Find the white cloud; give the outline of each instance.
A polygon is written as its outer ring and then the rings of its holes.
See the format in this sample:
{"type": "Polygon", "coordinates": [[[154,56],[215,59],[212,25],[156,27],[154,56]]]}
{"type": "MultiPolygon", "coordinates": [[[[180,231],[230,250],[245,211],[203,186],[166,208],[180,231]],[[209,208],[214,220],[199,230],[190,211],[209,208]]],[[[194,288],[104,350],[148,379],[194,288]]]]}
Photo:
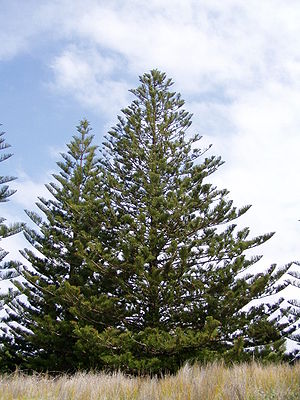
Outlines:
{"type": "MultiPolygon", "coordinates": [[[[229,106],[227,110],[236,133],[230,137],[230,148],[226,148],[228,161],[223,174],[217,179],[227,182],[235,199],[245,203],[250,203],[254,205],[249,213],[248,224],[261,233],[271,230],[277,231],[277,235],[270,241],[270,252],[273,256],[273,262],[288,262],[300,257],[298,241],[300,234],[300,225],[298,221],[300,213],[300,187],[297,183],[300,168],[299,149],[299,137],[300,119],[297,106],[300,100],[299,93],[292,87],[286,86],[281,83],[268,82],[264,87],[253,90],[229,106]]],[[[227,138],[220,138],[220,143],[225,142],[227,138]]]]}
{"type": "Polygon", "coordinates": [[[28,0],[25,2],[20,2],[17,0],[11,0],[8,2],[1,2],[1,8],[0,21],[1,25],[0,36],[0,40],[1,44],[0,49],[0,61],[9,59],[25,52],[31,52],[33,47],[40,41],[55,24],[54,16],[50,9],[45,4],[42,8],[35,0],[28,0]]]}
{"type": "MultiPolygon", "coordinates": [[[[11,260],[17,261],[21,261],[24,264],[28,264],[28,263],[20,253],[19,251],[24,249],[25,247],[28,248],[32,246],[27,242],[22,233],[18,233],[17,235],[14,235],[4,239],[0,241],[0,247],[6,251],[8,253],[4,259],[4,262],[11,260]]],[[[1,289],[3,289],[3,285],[1,280],[0,290],[1,289]]],[[[5,287],[8,282],[6,282],[5,287]]]]}
{"type": "Polygon", "coordinates": [[[10,204],[9,202],[7,206],[10,206],[12,202],[17,204],[24,209],[32,210],[35,204],[38,200],[38,197],[42,197],[49,198],[50,194],[44,184],[53,180],[50,173],[45,174],[45,179],[38,181],[32,180],[27,174],[22,171],[18,172],[18,180],[15,181],[12,187],[18,191],[12,196],[10,204]]]}
{"type": "Polygon", "coordinates": [[[128,99],[128,85],[122,80],[111,79],[112,73],[119,72],[123,63],[121,58],[115,57],[103,56],[94,49],[80,49],[74,46],[72,46],[63,52],[60,56],[56,57],[52,65],[55,77],[55,82],[51,85],[52,89],[67,93],[72,95],[81,103],[86,107],[102,111],[109,115],[115,115],[123,105],[127,103],[128,99]]]}
{"type": "Polygon", "coordinates": [[[278,73],[285,60],[286,55],[295,54],[295,45],[299,43],[296,22],[300,12],[299,6],[291,8],[284,2],[277,2],[276,8],[273,1],[261,3],[256,1],[242,3],[238,1],[210,2],[176,1],[171,3],[154,1],[144,4],[134,1],[124,3],[120,2],[100,3],[90,2],[90,7],[66,20],[64,26],[69,35],[73,35],[86,44],[97,45],[100,51],[108,50],[122,56],[128,61],[129,71],[135,74],[156,66],[165,69],[176,77],[177,82],[193,92],[199,90],[203,91],[219,84],[233,92],[236,84],[248,86],[259,82],[264,78],[278,73]]]}
{"type": "Polygon", "coordinates": [[[67,146],[50,146],[48,150],[49,156],[56,162],[61,158],[61,154],[64,153],[65,153],[69,150],[65,147],[67,146]]]}
{"type": "Polygon", "coordinates": [[[23,5],[19,14],[26,15],[30,14],[30,23],[22,17],[17,28],[12,29],[13,24],[6,21],[3,31],[7,32],[7,42],[20,40],[28,46],[41,42],[42,38],[55,40],[62,38],[67,45],[52,63],[55,74],[55,82],[60,89],[65,89],[69,93],[73,92],[78,99],[89,105],[103,103],[95,93],[103,86],[107,89],[121,84],[121,91],[128,86],[128,73],[132,77],[156,66],[165,70],[174,77],[180,89],[189,95],[204,93],[213,91],[222,92],[233,98],[241,96],[241,92],[261,85],[263,81],[274,77],[279,80],[293,80],[299,73],[299,27],[300,7],[298,3],[272,0],[261,2],[257,0],[242,2],[238,0],[216,1],[150,1],[146,3],[138,1],[119,2],[90,1],[56,1],[23,5]],[[89,88],[96,82],[95,88],[90,96],[86,96],[83,92],[84,80],[89,88]]]}

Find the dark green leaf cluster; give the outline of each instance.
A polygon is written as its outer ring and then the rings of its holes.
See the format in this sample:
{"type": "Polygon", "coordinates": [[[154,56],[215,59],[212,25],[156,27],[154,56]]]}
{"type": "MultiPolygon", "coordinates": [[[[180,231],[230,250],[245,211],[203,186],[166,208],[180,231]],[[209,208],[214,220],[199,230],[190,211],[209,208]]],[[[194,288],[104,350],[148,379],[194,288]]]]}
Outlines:
{"type": "MultiPolygon", "coordinates": [[[[7,202],[12,195],[17,191],[10,189],[8,183],[16,179],[15,177],[11,176],[4,175],[0,175],[0,203],[7,202]]],[[[23,225],[18,223],[7,225],[4,217],[0,217],[0,240],[15,234],[22,230],[23,225]]],[[[4,136],[5,132],[0,132],[0,163],[8,159],[13,155],[10,153],[1,153],[6,150],[11,147],[5,140],[4,136]]],[[[15,276],[15,272],[10,267],[10,263],[5,263],[3,267],[3,271],[1,275],[1,279],[6,279],[11,278],[15,276]]],[[[8,252],[0,248],[0,260],[1,262],[8,253],[8,252]]]]}
{"type": "MultiPolygon", "coordinates": [[[[7,225],[4,217],[0,217],[0,241],[3,239],[15,234],[21,231],[23,227],[23,224],[17,223],[7,225]]],[[[8,201],[10,197],[16,192],[10,189],[8,183],[17,178],[5,175],[0,175],[0,203],[8,201]]],[[[1,281],[16,278],[18,274],[15,269],[18,267],[18,263],[8,262],[3,262],[0,268],[0,275],[1,281]]],[[[4,368],[6,368],[10,361],[10,352],[2,348],[2,353],[3,351],[5,362],[2,356],[0,356],[0,367],[2,362],[4,368]]],[[[0,151],[4,151],[10,147],[10,145],[6,143],[4,136],[4,132],[0,132],[0,151]]],[[[0,163],[10,158],[13,155],[10,153],[4,153],[0,155],[0,163]]],[[[0,249],[0,260],[1,263],[6,256],[9,253],[1,248],[0,249]]],[[[3,313],[3,309],[4,303],[3,296],[1,294],[0,299],[0,309],[3,313]]]]}
{"type": "Polygon", "coordinates": [[[209,184],[209,178],[223,163],[219,157],[205,155],[208,149],[199,149],[197,144],[201,137],[188,135],[192,115],[183,109],[184,102],[179,95],[171,90],[172,82],[164,73],[154,70],[140,77],[140,86],[132,92],[134,99],[130,106],[122,111],[117,124],[107,135],[101,155],[98,159],[88,122],[83,120],[58,166],[61,172],[54,175],[55,181],[47,186],[51,195],[49,200],[41,198],[38,204],[43,216],[28,211],[27,215],[38,225],[38,231],[27,228],[24,234],[35,250],[26,249],[22,252],[31,267],[22,267],[23,281],[16,284],[19,290],[10,302],[11,311],[7,321],[12,336],[5,336],[2,357],[9,364],[42,371],[73,371],[79,369],[120,369],[130,373],[145,373],[174,372],[186,361],[211,361],[217,359],[229,361],[245,361],[255,356],[270,360],[281,359],[284,349],[284,325],[269,318],[279,305],[270,305],[246,307],[249,303],[281,290],[274,285],[289,267],[279,270],[273,265],[266,272],[253,273],[251,268],[261,257],[247,257],[245,252],[263,243],[271,237],[272,233],[249,239],[249,228],[238,230],[235,221],[248,210],[249,206],[237,209],[228,198],[228,191],[209,184]],[[26,295],[26,301],[20,295],[26,295]]]}
{"type": "MultiPolygon", "coordinates": [[[[288,300],[289,306],[282,310],[282,313],[289,323],[289,327],[288,331],[289,335],[288,338],[298,344],[298,349],[296,348],[292,353],[289,358],[293,361],[299,361],[300,357],[299,347],[300,343],[300,300],[288,300]]],[[[294,269],[288,272],[290,279],[286,282],[290,285],[300,289],[300,273],[294,269]]],[[[298,262],[292,263],[299,267],[300,263],[298,262]]]]}

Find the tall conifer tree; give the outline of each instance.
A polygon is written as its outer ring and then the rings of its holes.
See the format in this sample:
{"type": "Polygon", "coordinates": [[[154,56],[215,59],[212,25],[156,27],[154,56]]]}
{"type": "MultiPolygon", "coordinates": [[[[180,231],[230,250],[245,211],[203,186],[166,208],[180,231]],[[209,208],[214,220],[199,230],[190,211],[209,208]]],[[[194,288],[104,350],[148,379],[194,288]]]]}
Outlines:
{"type": "Polygon", "coordinates": [[[208,182],[209,178],[223,163],[219,157],[204,155],[206,151],[197,148],[199,136],[189,136],[187,130],[191,124],[191,115],[183,109],[184,102],[179,94],[171,91],[172,82],[164,73],[154,70],[140,77],[141,86],[132,91],[135,98],[129,107],[123,110],[118,123],[110,132],[105,143],[106,155],[102,165],[104,177],[104,186],[110,218],[114,219],[114,230],[118,240],[107,261],[115,271],[115,278],[118,282],[118,297],[125,299],[126,311],[117,329],[110,327],[99,333],[93,324],[77,329],[78,344],[84,354],[93,354],[94,364],[105,362],[113,368],[122,368],[130,372],[147,371],[157,372],[163,370],[174,371],[187,360],[211,360],[221,357],[230,360],[241,360],[249,358],[249,349],[259,356],[274,359],[282,355],[283,346],[282,330],[267,319],[278,306],[256,306],[246,312],[242,309],[251,301],[275,292],[274,284],[287,269],[276,272],[274,264],[265,272],[251,273],[250,269],[261,257],[246,257],[245,251],[260,245],[271,237],[272,233],[249,239],[249,228],[238,230],[234,221],[248,210],[249,206],[237,209],[227,197],[227,189],[219,189],[208,182]]]}
{"type": "Polygon", "coordinates": [[[68,146],[68,152],[62,155],[63,161],[57,163],[61,172],[54,175],[55,181],[46,186],[53,197],[48,200],[40,197],[37,205],[44,215],[28,211],[27,214],[38,227],[38,231],[26,228],[25,236],[34,249],[25,249],[22,253],[29,263],[30,267],[23,266],[21,272],[24,279],[22,283],[15,282],[18,288],[14,300],[9,299],[10,314],[6,321],[11,333],[5,337],[2,353],[3,361],[8,368],[18,364],[21,368],[49,371],[71,371],[77,369],[81,364],[76,355],[76,337],[73,332],[77,324],[82,325],[90,319],[100,331],[103,325],[107,325],[113,318],[109,301],[105,302],[99,295],[101,289],[100,274],[93,269],[94,262],[91,256],[88,263],[82,255],[82,250],[87,251],[87,242],[92,242],[91,237],[95,236],[104,243],[106,234],[101,223],[101,199],[99,199],[99,168],[96,155],[97,147],[93,145],[88,122],[84,119],[77,128],[78,132],[68,146]],[[72,309],[77,303],[84,307],[84,298],[92,302],[93,281],[97,278],[97,304],[104,303],[107,311],[95,320],[92,309],[83,309],[87,312],[79,317],[74,317],[72,309]]]}
{"type": "Polygon", "coordinates": [[[246,257],[245,251],[260,245],[270,238],[272,233],[249,239],[249,228],[238,230],[234,221],[248,210],[249,206],[238,209],[234,207],[226,189],[219,189],[209,183],[209,177],[223,164],[219,157],[205,155],[206,150],[197,149],[199,136],[188,136],[187,131],[191,124],[191,114],[184,110],[182,97],[171,90],[172,82],[164,73],[154,70],[140,78],[141,85],[131,93],[136,97],[129,107],[124,109],[117,125],[110,132],[104,144],[106,150],[102,159],[96,160],[86,120],[79,126],[79,134],[70,144],[68,153],[59,165],[61,172],[55,176],[57,182],[47,186],[55,200],[40,199],[39,205],[47,221],[33,213],[27,213],[39,227],[40,233],[27,229],[27,238],[41,254],[41,256],[27,249],[24,254],[35,270],[25,269],[24,276],[28,282],[18,288],[29,297],[29,307],[14,300],[14,310],[19,316],[11,315],[11,321],[17,321],[23,326],[16,328],[11,322],[14,338],[3,347],[20,365],[49,370],[102,368],[121,369],[131,373],[148,372],[175,371],[186,361],[206,361],[222,358],[229,360],[244,360],[255,355],[269,359],[281,358],[283,348],[283,327],[268,318],[278,306],[256,306],[245,312],[244,307],[252,301],[276,292],[274,285],[288,268],[277,271],[274,265],[265,272],[251,273],[251,268],[261,257],[246,257]]]}

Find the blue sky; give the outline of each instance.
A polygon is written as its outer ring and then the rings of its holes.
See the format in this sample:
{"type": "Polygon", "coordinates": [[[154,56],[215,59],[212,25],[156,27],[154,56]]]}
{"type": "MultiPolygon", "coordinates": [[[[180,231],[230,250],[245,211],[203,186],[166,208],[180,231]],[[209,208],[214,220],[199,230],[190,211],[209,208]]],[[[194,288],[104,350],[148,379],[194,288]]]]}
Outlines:
{"type": "MultiPolygon", "coordinates": [[[[12,144],[13,158],[1,165],[2,171],[19,176],[13,185],[18,191],[7,205],[2,205],[2,214],[10,220],[27,220],[23,208],[33,209],[38,195],[48,196],[43,184],[50,182],[59,153],[70,140],[80,119],[86,117],[91,123],[96,142],[100,144],[105,133],[115,122],[120,109],[130,103],[129,89],[137,86],[139,75],[153,68],[164,70],[175,82],[175,90],[180,91],[186,102],[186,109],[194,113],[191,133],[197,132],[203,135],[202,145],[213,143],[211,154],[221,155],[226,162],[213,178],[214,184],[230,189],[230,196],[237,206],[252,204],[252,208],[239,222],[240,226],[249,226],[253,235],[276,231],[276,235],[257,252],[264,255],[261,269],[274,262],[281,265],[294,260],[300,260],[300,189],[299,177],[300,165],[300,4],[298,0],[251,0],[246,2],[241,0],[154,0],[142,1],[42,0],[0,0],[0,94],[0,119],[8,143],[12,144]]],[[[25,245],[20,236],[2,243],[16,258],[18,249],[25,245]]]]}

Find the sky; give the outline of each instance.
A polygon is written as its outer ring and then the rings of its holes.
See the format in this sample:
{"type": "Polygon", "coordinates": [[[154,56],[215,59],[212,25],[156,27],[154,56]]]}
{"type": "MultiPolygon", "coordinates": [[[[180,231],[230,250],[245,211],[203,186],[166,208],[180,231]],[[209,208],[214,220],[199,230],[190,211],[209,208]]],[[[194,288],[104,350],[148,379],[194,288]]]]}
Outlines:
{"type": "MultiPolygon", "coordinates": [[[[37,196],[49,196],[43,185],[53,180],[51,174],[57,170],[56,164],[82,118],[89,119],[95,138],[95,143],[101,145],[104,135],[117,121],[117,114],[132,101],[132,97],[128,90],[137,86],[139,76],[155,67],[163,71],[175,82],[174,87],[186,101],[185,108],[193,114],[193,123],[189,132],[203,135],[200,146],[213,145],[209,154],[221,156],[225,163],[211,178],[211,182],[230,191],[230,197],[238,207],[251,203],[251,209],[237,221],[239,227],[249,226],[252,236],[275,231],[275,236],[254,252],[264,256],[258,267],[263,269],[274,263],[280,266],[300,259],[300,64],[300,2],[296,0],[126,0],[69,0],[0,0],[0,121],[7,142],[12,145],[13,157],[1,165],[2,173],[19,177],[11,186],[18,190],[9,203],[1,205],[1,214],[9,221],[28,221],[23,209],[35,210],[37,196]]],[[[17,250],[27,245],[21,235],[1,242],[1,246],[11,252],[9,257],[19,257],[17,250]]],[[[299,290],[289,288],[287,296],[300,297],[299,290]]]]}

